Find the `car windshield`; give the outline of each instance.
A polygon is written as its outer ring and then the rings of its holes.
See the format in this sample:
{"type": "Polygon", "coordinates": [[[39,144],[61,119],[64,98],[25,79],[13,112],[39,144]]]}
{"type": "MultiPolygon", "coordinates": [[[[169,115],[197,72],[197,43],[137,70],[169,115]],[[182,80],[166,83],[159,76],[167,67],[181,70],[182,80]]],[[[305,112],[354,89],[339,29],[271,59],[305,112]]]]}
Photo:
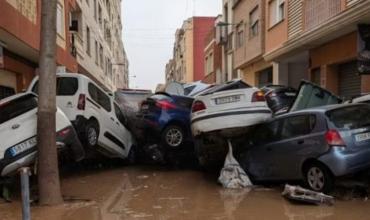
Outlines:
{"type": "Polygon", "coordinates": [[[358,105],[342,108],[337,109],[327,112],[326,114],[330,121],[338,128],[355,129],[370,126],[370,105],[364,105],[358,105]]]}
{"type": "Polygon", "coordinates": [[[150,93],[133,93],[117,92],[116,95],[116,101],[122,105],[127,106],[128,106],[137,110],[138,110],[139,106],[139,104],[151,95],[150,93]]]}
{"type": "Polygon", "coordinates": [[[212,88],[208,90],[204,93],[200,95],[203,96],[215,93],[216,92],[226,91],[231,90],[242,89],[247,88],[251,88],[251,86],[240,80],[236,80],[238,81],[232,81],[225,84],[215,86],[212,88]]]}

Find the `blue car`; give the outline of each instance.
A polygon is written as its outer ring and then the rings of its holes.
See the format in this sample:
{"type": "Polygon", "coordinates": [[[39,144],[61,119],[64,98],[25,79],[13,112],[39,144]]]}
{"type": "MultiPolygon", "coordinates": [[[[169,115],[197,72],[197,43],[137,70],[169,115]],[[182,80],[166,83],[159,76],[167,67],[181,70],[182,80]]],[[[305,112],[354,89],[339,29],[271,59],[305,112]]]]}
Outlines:
{"type": "Polygon", "coordinates": [[[190,126],[190,119],[191,107],[193,102],[193,98],[175,95],[170,95],[166,93],[158,93],[148,98],[142,103],[139,115],[143,122],[142,128],[143,127],[145,139],[150,142],[156,143],[160,143],[165,147],[172,149],[178,149],[186,143],[190,143],[192,142],[190,126]]]}

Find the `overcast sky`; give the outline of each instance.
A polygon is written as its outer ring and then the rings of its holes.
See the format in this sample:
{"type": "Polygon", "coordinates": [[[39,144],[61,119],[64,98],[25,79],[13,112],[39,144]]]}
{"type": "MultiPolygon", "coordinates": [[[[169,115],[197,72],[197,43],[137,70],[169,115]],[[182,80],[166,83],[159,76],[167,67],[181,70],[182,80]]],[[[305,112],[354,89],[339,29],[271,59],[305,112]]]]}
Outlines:
{"type": "Polygon", "coordinates": [[[122,7],[123,31],[123,40],[130,64],[130,88],[150,89],[154,90],[157,84],[165,82],[165,65],[172,56],[172,52],[175,32],[177,28],[181,27],[183,20],[194,15],[199,16],[216,16],[221,13],[222,7],[222,0],[122,0],[122,7]]]}

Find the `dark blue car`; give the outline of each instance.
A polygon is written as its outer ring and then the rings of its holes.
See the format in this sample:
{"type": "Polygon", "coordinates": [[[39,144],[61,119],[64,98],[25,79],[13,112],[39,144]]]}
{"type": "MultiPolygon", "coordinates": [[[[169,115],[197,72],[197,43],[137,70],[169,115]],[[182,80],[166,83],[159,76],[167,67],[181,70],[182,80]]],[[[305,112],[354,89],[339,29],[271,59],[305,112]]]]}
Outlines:
{"type": "Polygon", "coordinates": [[[144,128],[145,139],[154,143],[161,143],[162,145],[171,149],[175,149],[180,147],[185,143],[190,143],[191,141],[190,119],[191,107],[193,102],[193,98],[175,95],[170,95],[166,93],[157,93],[146,100],[142,103],[139,116],[143,119],[143,130],[144,128]]]}

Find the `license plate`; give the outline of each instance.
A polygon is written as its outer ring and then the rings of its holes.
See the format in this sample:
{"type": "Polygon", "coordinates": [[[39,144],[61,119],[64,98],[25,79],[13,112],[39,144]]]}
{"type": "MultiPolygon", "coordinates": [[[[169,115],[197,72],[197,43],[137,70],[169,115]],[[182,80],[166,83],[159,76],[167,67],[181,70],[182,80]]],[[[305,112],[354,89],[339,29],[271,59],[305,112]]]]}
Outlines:
{"type": "Polygon", "coordinates": [[[35,146],[36,146],[37,141],[36,137],[31,138],[17,145],[12,147],[10,151],[12,156],[14,157],[15,156],[35,146]]]}
{"type": "Polygon", "coordinates": [[[364,133],[355,135],[355,140],[358,142],[362,142],[368,140],[370,140],[370,132],[366,133],[364,133]]]}
{"type": "Polygon", "coordinates": [[[234,95],[236,96],[230,96],[218,98],[215,99],[215,103],[218,105],[230,103],[239,102],[240,100],[240,96],[238,95],[234,95]]]}

